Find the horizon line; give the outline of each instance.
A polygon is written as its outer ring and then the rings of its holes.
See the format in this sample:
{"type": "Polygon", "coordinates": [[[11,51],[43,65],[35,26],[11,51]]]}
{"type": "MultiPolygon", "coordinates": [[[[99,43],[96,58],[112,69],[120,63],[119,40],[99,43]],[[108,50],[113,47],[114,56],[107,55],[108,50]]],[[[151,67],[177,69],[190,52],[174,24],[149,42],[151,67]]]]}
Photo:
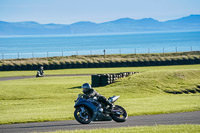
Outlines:
{"type": "Polygon", "coordinates": [[[139,20],[147,19],[151,19],[155,20],[159,22],[166,22],[171,20],[175,20],[191,16],[200,16],[200,14],[191,14],[186,16],[185,16],[177,18],[178,19],[171,19],[163,21],[160,21],[151,17],[144,18],[138,19],[136,19],[128,17],[120,18],[108,21],[101,22],[97,23],[92,21],[79,21],[69,24],[55,23],[42,23],[32,20],[23,21],[19,21],[15,22],[17,21],[14,22],[1,20],[0,21],[1,22],[16,23],[28,22],[32,22],[37,23],[43,25],[51,24],[64,25],[70,25],[82,22],[87,22],[91,23],[100,24],[108,22],[110,22],[122,19],[126,19],[139,20]]]}

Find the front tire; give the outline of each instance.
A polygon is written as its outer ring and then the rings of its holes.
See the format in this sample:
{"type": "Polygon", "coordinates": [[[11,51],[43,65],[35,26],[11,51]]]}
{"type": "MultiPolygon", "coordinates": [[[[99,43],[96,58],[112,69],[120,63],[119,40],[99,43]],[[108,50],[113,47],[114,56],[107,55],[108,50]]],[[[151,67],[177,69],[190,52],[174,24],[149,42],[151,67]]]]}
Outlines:
{"type": "Polygon", "coordinates": [[[114,109],[112,109],[112,112],[110,116],[111,116],[114,121],[119,122],[125,122],[128,117],[128,115],[125,109],[122,107],[118,105],[115,105],[114,109]]]}
{"type": "Polygon", "coordinates": [[[91,115],[88,109],[86,108],[84,108],[84,112],[82,112],[81,107],[80,107],[76,108],[76,110],[74,112],[74,116],[77,121],[82,124],[89,124],[92,120],[91,115]]]}

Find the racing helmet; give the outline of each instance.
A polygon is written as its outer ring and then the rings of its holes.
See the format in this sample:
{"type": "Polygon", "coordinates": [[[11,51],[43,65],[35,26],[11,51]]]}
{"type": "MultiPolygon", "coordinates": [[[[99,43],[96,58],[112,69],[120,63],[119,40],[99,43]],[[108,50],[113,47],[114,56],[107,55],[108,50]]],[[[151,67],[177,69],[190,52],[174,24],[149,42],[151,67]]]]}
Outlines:
{"type": "Polygon", "coordinates": [[[85,83],[82,85],[83,93],[85,93],[89,90],[92,89],[91,85],[89,83],[85,83]]]}

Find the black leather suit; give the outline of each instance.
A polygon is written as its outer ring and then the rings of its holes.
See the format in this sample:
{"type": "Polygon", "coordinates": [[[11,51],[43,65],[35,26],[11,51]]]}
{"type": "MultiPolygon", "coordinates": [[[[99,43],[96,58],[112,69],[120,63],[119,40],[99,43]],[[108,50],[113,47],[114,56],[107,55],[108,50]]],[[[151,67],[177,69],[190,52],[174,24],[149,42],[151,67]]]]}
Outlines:
{"type": "Polygon", "coordinates": [[[87,90],[85,93],[84,91],[85,96],[83,97],[88,98],[92,98],[96,96],[98,101],[103,104],[103,106],[107,107],[105,106],[110,105],[108,106],[112,107],[112,104],[103,96],[98,93],[93,89],[91,89],[87,90]]]}

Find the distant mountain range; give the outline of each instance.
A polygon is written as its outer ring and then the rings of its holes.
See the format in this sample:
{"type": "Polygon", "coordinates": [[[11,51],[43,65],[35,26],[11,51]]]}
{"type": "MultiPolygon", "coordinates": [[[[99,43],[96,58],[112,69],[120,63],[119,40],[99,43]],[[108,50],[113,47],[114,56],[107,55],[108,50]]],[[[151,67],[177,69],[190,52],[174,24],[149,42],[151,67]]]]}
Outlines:
{"type": "Polygon", "coordinates": [[[141,32],[162,31],[191,31],[196,30],[200,31],[200,15],[192,15],[178,19],[161,22],[151,18],[137,19],[139,20],[128,18],[123,18],[112,21],[101,23],[95,23],[87,21],[83,21],[75,23],[69,25],[61,24],[40,24],[36,22],[32,21],[18,22],[10,22],[0,21],[0,35],[41,35],[62,34],[71,34],[98,33],[129,32],[141,32]]]}

